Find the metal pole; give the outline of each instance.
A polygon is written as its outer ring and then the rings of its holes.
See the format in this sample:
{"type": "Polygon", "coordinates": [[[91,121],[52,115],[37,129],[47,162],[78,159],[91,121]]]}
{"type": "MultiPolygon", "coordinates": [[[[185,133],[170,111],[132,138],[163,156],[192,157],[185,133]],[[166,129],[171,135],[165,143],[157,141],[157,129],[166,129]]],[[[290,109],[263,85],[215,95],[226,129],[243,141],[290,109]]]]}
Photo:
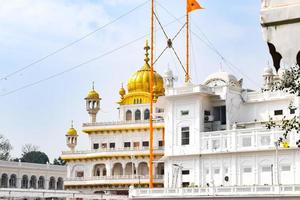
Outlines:
{"type": "Polygon", "coordinates": [[[150,114],[149,127],[150,135],[149,133],[150,138],[149,139],[150,143],[149,154],[149,188],[153,188],[153,99],[154,93],[153,89],[154,85],[154,43],[154,0],[151,0],[151,50],[150,69],[150,114]]]}
{"type": "Polygon", "coordinates": [[[185,82],[189,82],[190,78],[189,73],[189,18],[188,5],[186,5],[186,69],[185,82]]]}

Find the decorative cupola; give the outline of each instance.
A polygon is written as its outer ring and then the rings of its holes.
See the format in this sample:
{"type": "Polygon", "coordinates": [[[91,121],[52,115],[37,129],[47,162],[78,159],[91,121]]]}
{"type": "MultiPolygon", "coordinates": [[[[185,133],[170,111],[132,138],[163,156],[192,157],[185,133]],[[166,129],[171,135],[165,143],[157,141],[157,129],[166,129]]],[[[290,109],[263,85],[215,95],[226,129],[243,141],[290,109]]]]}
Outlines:
{"type": "Polygon", "coordinates": [[[178,80],[177,79],[177,77],[174,77],[173,74],[172,70],[170,68],[166,68],[168,69],[166,70],[163,77],[164,81],[164,86],[166,89],[169,88],[173,88],[174,86],[174,81],[178,80]]]}
{"type": "Polygon", "coordinates": [[[76,130],[73,126],[73,121],[71,122],[71,126],[68,130],[66,136],[66,143],[68,147],[69,147],[72,152],[76,151],[75,150],[76,145],[77,147],[77,141],[78,135],[76,130]]]}
{"type": "Polygon", "coordinates": [[[121,98],[121,100],[123,100],[125,95],[126,95],[126,90],[124,89],[123,84],[122,85],[119,91],[119,94],[121,98]]]}
{"type": "Polygon", "coordinates": [[[100,101],[101,99],[99,94],[95,91],[94,86],[94,81],[93,83],[92,90],[90,91],[89,92],[86,98],[85,97],[86,103],[86,111],[87,109],[89,116],[90,114],[90,121],[91,123],[95,123],[96,122],[96,118],[97,114],[100,109],[100,101]]]}
{"type": "Polygon", "coordinates": [[[264,78],[264,89],[268,90],[271,89],[272,86],[274,81],[274,76],[273,71],[271,67],[268,67],[264,69],[263,80],[264,78]]]}

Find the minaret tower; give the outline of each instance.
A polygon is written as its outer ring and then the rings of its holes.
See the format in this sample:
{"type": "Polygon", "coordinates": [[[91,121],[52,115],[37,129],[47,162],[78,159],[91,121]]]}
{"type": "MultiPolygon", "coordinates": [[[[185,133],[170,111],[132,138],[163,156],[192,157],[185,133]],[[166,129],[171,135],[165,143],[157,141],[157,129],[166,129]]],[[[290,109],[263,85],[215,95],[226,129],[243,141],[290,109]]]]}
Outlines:
{"type": "Polygon", "coordinates": [[[67,132],[66,137],[66,143],[68,147],[69,147],[72,152],[76,151],[75,150],[76,145],[77,147],[77,141],[78,135],[76,129],[75,130],[73,126],[73,122],[72,120],[71,126],[67,132]]]}
{"type": "Polygon", "coordinates": [[[264,69],[264,75],[263,73],[264,83],[264,89],[268,90],[271,89],[272,86],[274,82],[274,76],[273,71],[271,67],[268,67],[264,69]]]}
{"type": "Polygon", "coordinates": [[[92,90],[90,91],[85,99],[86,101],[86,111],[87,109],[89,116],[90,114],[90,123],[94,123],[96,122],[96,118],[97,114],[100,109],[100,101],[101,99],[98,93],[95,91],[94,86],[94,81],[93,83],[92,90]]]}

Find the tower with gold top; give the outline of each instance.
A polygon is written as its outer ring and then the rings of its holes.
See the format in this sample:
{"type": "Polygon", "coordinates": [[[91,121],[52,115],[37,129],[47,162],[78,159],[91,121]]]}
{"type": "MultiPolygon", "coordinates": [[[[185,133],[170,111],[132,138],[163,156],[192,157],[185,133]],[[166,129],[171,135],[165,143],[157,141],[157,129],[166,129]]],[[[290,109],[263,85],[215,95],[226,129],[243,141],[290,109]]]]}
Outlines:
{"type": "MultiPolygon", "coordinates": [[[[82,131],[89,137],[90,145],[89,149],[81,151],[75,151],[78,136],[76,131],[72,126],[67,135],[67,144],[72,151],[64,151],[61,157],[68,163],[68,179],[65,183],[65,188],[70,189],[75,189],[87,193],[103,192],[117,194],[127,194],[129,186],[144,187],[149,187],[149,126],[150,112],[149,108],[150,92],[150,82],[149,47],[148,42],[146,42],[144,63],[129,79],[127,83],[127,88],[123,86],[119,89],[120,98],[118,102],[120,111],[119,120],[114,122],[101,122],[97,121],[97,115],[100,109],[100,104],[101,98],[99,94],[95,89],[93,84],[92,90],[90,91],[85,99],[86,105],[86,109],[90,117],[89,122],[83,124],[82,131]],[[76,144],[71,138],[75,136],[76,144]]],[[[154,126],[154,136],[153,151],[154,163],[153,182],[156,187],[163,187],[164,164],[160,159],[164,154],[163,148],[164,144],[164,125],[163,118],[155,114],[154,126]]],[[[154,102],[165,93],[163,77],[156,72],[154,74],[154,102]]],[[[154,106],[154,110],[161,113],[164,110],[158,107],[155,102],[154,106]]]]}

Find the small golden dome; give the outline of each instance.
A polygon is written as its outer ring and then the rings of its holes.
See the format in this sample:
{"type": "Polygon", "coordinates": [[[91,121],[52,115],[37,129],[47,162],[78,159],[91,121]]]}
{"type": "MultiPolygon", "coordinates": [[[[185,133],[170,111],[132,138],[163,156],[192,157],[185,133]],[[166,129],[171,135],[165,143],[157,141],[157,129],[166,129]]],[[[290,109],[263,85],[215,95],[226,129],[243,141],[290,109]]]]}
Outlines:
{"type": "Polygon", "coordinates": [[[123,96],[127,93],[126,92],[124,88],[122,83],[122,86],[119,91],[120,96],[124,97],[123,96]]]}
{"type": "Polygon", "coordinates": [[[77,136],[77,132],[75,128],[73,126],[73,120],[71,123],[71,127],[69,128],[67,132],[67,136],[77,136]]]}
{"type": "MultiPolygon", "coordinates": [[[[148,52],[150,48],[148,44],[148,42],[146,42],[146,46],[144,48],[146,52],[145,54],[145,58],[144,60],[145,62],[141,69],[134,73],[128,81],[128,93],[139,92],[145,92],[150,93],[150,74],[151,72],[149,63],[149,54],[148,52]]],[[[154,87],[156,90],[156,96],[160,96],[164,95],[164,88],[163,79],[161,75],[159,75],[155,70],[154,73],[154,87]]]]}
{"type": "Polygon", "coordinates": [[[69,128],[68,132],[67,130],[67,135],[70,136],[77,136],[77,132],[76,129],[73,128],[69,128]]]}
{"type": "Polygon", "coordinates": [[[100,96],[98,92],[96,90],[95,92],[94,85],[94,81],[93,83],[92,90],[89,91],[86,98],[91,99],[100,99],[100,96]]]}

